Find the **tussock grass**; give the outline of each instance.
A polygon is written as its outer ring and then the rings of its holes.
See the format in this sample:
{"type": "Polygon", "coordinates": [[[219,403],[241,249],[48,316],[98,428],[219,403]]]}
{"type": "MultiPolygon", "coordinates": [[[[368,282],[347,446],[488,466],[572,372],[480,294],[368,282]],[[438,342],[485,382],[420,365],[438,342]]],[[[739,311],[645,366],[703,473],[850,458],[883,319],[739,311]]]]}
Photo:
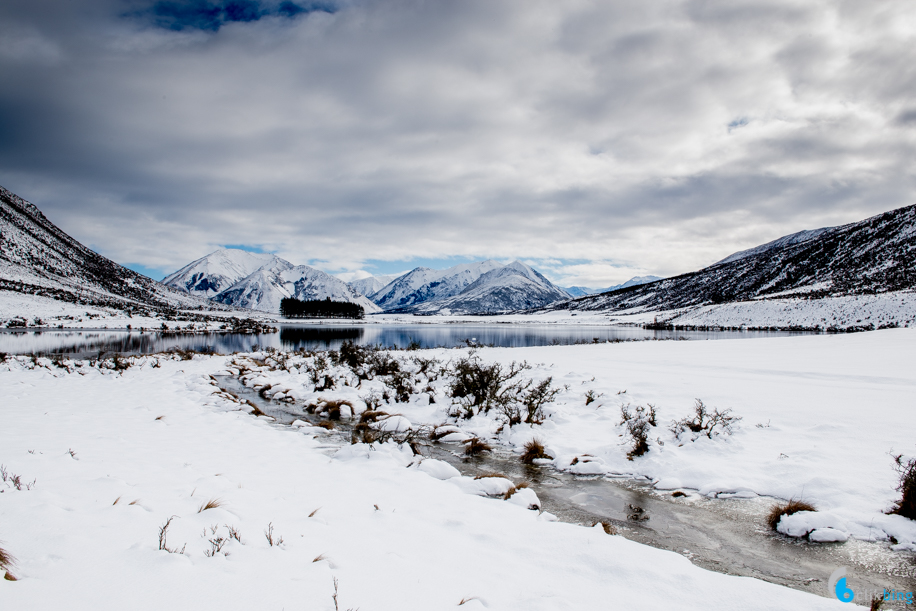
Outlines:
{"type": "Polygon", "coordinates": [[[213,498],[208,501],[200,506],[197,513],[201,513],[205,511],[210,509],[214,509],[222,506],[223,502],[220,498],[213,498]]]}
{"type": "Polygon", "coordinates": [[[522,489],[530,487],[528,486],[530,485],[524,482],[514,485],[507,491],[503,497],[503,500],[507,500],[513,496],[517,492],[522,489]]]}
{"type": "Polygon", "coordinates": [[[492,447],[487,443],[476,437],[474,437],[464,442],[465,446],[464,454],[467,456],[476,456],[486,452],[492,451],[492,447]]]}
{"type": "Polygon", "coordinates": [[[775,531],[782,516],[785,515],[791,515],[798,512],[805,511],[817,511],[813,505],[804,501],[791,499],[784,504],[778,504],[773,507],[767,515],[766,521],[769,527],[775,531]]]}
{"type": "Polygon", "coordinates": [[[687,494],[681,491],[676,491],[671,494],[671,496],[676,498],[681,497],[685,497],[688,495],[687,494]]]}
{"type": "Polygon", "coordinates": [[[524,452],[521,456],[521,461],[525,464],[533,464],[536,459],[550,458],[545,453],[545,448],[542,441],[536,437],[524,445],[524,452]]]}
{"type": "Polygon", "coordinates": [[[12,573],[12,569],[15,567],[16,561],[14,557],[4,548],[0,544],[0,569],[5,573],[4,578],[9,581],[16,581],[17,579],[12,573]]]}
{"type": "Polygon", "coordinates": [[[324,420],[319,422],[316,426],[329,430],[331,430],[335,428],[335,423],[329,420],[324,420]]]}
{"type": "Polygon", "coordinates": [[[592,523],[592,527],[600,524],[607,535],[614,535],[618,534],[617,528],[607,520],[602,520],[600,521],[596,521],[592,523]]]}

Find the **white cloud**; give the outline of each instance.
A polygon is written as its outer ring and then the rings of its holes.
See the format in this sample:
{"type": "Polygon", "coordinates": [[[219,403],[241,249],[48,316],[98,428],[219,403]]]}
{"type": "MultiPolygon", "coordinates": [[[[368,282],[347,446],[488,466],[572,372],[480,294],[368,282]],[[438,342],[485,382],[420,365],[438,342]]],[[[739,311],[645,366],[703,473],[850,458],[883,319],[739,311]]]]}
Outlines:
{"type": "Polygon", "coordinates": [[[62,60],[36,68],[0,55],[0,74],[7,86],[0,97],[0,170],[6,187],[33,201],[66,230],[116,260],[173,269],[226,243],[258,244],[292,261],[326,261],[328,269],[356,272],[369,260],[457,257],[540,260],[568,284],[607,284],[639,274],[672,275],[707,265],[733,252],[798,230],[851,221],[914,201],[915,116],[916,6],[909,2],[667,1],[652,3],[582,1],[353,2],[332,14],[224,26],[217,34],[160,31],[124,17],[116,2],[100,1],[88,19],[46,0],[31,9],[0,6],[0,19],[27,26],[61,53],[62,60]],[[588,262],[553,268],[549,260],[588,262]]]}

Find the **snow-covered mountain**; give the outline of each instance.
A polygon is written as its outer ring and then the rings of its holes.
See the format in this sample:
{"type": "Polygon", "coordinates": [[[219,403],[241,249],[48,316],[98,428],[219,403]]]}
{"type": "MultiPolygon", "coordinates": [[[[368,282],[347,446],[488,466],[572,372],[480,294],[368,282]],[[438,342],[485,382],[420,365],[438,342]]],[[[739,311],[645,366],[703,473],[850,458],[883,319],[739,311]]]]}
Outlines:
{"type": "Polygon", "coordinates": [[[598,294],[614,291],[632,286],[653,282],[662,279],[660,276],[640,276],[634,277],[620,284],[601,289],[594,289],[586,287],[577,286],[567,287],[559,287],[567,292],[570,296],[575,298],[589,295],[598,294]]]}
{"type": "Polygon", "coordinates": [[[584,297],[553,305],[551,309],[614,311],[626,310],[653,311],[756,300],[770,297],[811,299],[882,293],[916,289],[916,205],[890,211],[858,222],[836,227],[794,234],[729,257],[704,269],[644,285],[634,286],[608,293],[584,297]]]}
{"type": "Polygon", "coordinates": [[[357,292],[341,280],[317,269],[305,265],[295,266],[279,258],[275,261],[261,268],[215,296],[212,300],[225,304],[278,314],[282,298],[292,297],[302,300],[321,300],[329,298],[333,301],[344,301],[358,304],[363,307],[366,313],[376,312],[380,309],[367,298],[357,292]]]}
{"type": "MultiPolygon", "coordinates": [[[[204,298],[211,298],[245,278],[266,265],[270,265],[283,260],[271,254],[263,253],[253,253],[238,249],[220,249],[191,263],[163,279],[162,283],[204,298]]],[[[288,262],[287,267],[293,267],[288,262]]]]}
{"type": "Polygon", "coordinates": [[[373,295],[373,301],[385,311],[405,311],[415,305],[447,298],[459,294],[486,273],[502,267],[501,263],[490,260],[480,262],[457,265],[445,270],[435,270],[424,267],[419,267],[398,278],[373,295]]]}
{"type": "Polygon", "coordinates": [[[346,283],[359,293],[371,299],[373,295],[398,278],[398,275],[375,275],[351,281],[346,283]]]}
{"type": "Polygon", "coordinates": [[[458,294],[442,299],[429,301],[401,310],[424,314],[440,313],[447,314],[473,314],[494,313],[524,310],[543,306],[568,298],[568,294],[553,284],[537,271],[523,263],[516,261],[508,265],[501,266],[482,275],[458,294]]]}
{"type": "Polygon", "coordinates": [[[87,248],[49,221],[37,207],[0,186],[0,290],[43,296],[66,302],[123,308],[142,306],[156,310],[193,309],[227,309],[164,285],[124,267],[87,248]]]}

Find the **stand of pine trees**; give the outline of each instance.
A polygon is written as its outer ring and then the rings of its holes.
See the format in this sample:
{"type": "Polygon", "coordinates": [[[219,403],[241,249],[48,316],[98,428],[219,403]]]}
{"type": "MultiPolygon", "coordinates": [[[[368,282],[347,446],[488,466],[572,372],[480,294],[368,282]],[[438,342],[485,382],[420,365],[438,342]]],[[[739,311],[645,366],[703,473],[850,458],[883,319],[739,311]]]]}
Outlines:
{"type": "Polygon", "coordinates": [[[364,315],[364,310],[362,306],[353,303],[332,301],[328,298],[324,300],[301,300],[294,298],[283,298],[280,305],[280,314],[285,317],[304,318],[341,318],[362,319],[364,315]]]}

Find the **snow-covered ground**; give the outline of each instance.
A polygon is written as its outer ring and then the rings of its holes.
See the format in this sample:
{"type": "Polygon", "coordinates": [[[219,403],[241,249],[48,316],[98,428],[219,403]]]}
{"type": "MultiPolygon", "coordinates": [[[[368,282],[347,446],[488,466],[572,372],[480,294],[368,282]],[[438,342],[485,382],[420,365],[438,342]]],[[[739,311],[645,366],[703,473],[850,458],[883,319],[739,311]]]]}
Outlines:
{"type": "MultiPolygon", "coordinates": [[[[0,366],[0,461],[9,477],[0,487],[0,541],[17,559],[14,582],[0,580],[0,609],[160,609],[164,608],[405,610],[461,607],[473,609],[842,609],[843,603],[761,582],[704,571],[678,554],[657,550],[590,528],[555,522],[520,504],[480,496],[478,487],[443,463],[421,460],[391,445],[349,445],[330,458],[325,436],[314,427],[283,428],[245,413],[233,397],[220,393],[209,376],[242,363],[251,368],[244,377],[252,385],[274,383],[271,394],[308,400],[317,394],[301,367],[316,357],[282,357],[261,353],[245,357],[139,358],[123,372],[21,357],[0,366]],[[160,550],[159,532],[170,519],[164,545],[177,553],[160,550]],[[13,474],[21,476],[21,491],[8,482],[13,474]],[[271,546],[264,532],[271,527],[275,544],[271,546]],[[219,507],[200,510],[212,498],[219,507]]],[[[907,365],[916,337],[909,329],[862,334],[722,342],[658,342],[479,351],[485,361],[543,363],[525,374],[570,385],[547,410],[550,416],[544,425],[507,427],[499,440],[518,444],[535,434],[544,438],[562,468],[587,451],[607,471],[643,473],[707,491],[751,491],[805,497],[855,524],[867,513],[884,529],[881,512],[894,497],[888,450],[909,450],[915,375],[907,365]],[[646,456],[627,462],[618,422],[620,401],[656,404],[661,421],[685,415],[695,396],[714,406],[733,407],[744,419],[734,436],[677,444],[663,431],[646,456]],[[584,394],[591,389],[599,399],[585,407],[584,394]]],[[[430,380],[436,402],[430,406],[428,393],[394,406],[411,423],[442,421],[442,380],[430,380]]],[[[341,379],[337,389],[319,394],[349,398],[356,407],[380,379],[349,387],[341,379]]],[[[481,417],[458,424],[476,434],[495,433],[495,421],[481,417]]],[[[445,359],[466,355],[466,349],[396,354],[445,359]]]]}

